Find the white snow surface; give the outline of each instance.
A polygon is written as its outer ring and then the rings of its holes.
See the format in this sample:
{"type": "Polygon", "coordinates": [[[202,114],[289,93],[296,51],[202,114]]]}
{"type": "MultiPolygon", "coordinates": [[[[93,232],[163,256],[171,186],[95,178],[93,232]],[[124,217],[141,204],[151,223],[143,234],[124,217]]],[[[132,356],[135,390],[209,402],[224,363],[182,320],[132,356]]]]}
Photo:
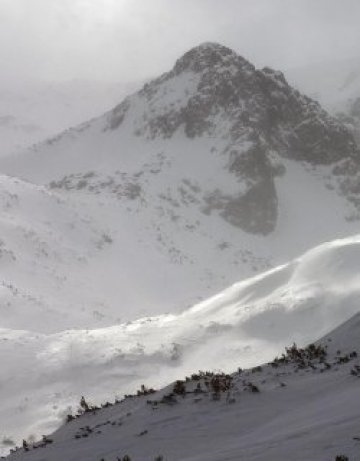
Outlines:
{"type": "MultiPolygon", "coordinates": [[[[85,395],[94,404],[132,392],[143,384],[157,388],[198,370],[223,370],[227,372],[269,361],[295,340],[301,346],[324,335],[359,311],[360,281],[360,235],[323,244],[291,262],[234,285],[206,301],[180,313],[148,317],[111,327],[88,330],[72,330],[49,334],[2,328],[0,335],[0,362],[5,373],[1,375],[0,396],[2,404],[0,412],[0,435],[18,438],[48,433],[60,425],[66,413],[76,410],[81,395],[85,395]]],[[[285,453],[295,453],[290,459],[333,459],[323,456],[344,447],[352,453],[355,449],[351,436],[359,409],[354,403],[359,394],[359,378],[351,380],[346,367],[346,373],[302,374],[281,378],[290,381],[285,391],[279,391],[279,376],[272,376],[258,400],[252,395],[240,396],[238,404],[231,406],[216,402],[199,407],[187,404],[174,411],[170,408],[157,413],[148,408],[143,399],[132,401],[88,421],[82,420],[60,430],[56,437],[60,444],[24,456],[29,460],[88,459],[116,460],[119,450],[134,455],[134,459],[144,460],[161,453],[168,459],[219,460],[232,459],[284,459],[285,453]],[[136,415],[125,424],[125,432],[121,436],[118,428],[92,443],[72,440],[74,428],[113,418],[123,420],[130,410],[136,415]],[[156,434],[139,440],[135,435],[145,429],[156,434]],[[298,451],[301,445],[308,455],[304,457],[298,451]],[[274,457],[265,458],[268,449],[274,457]],[[304,440],[312,441],[304,447],[304,440]]],[[[346,328],[335,335],[334,349],[359,348],[359,320],[351,329],[346,328]]],[[[23,459],[20,453],[12,459],[23,459]]]]}
{"type": "MultiPolygon", "coordinates": [[[[38,234],[38,239],[15,235],[10,228],[2,228],[3,245],[15,252],[22,245],[17,259],[9,262],[1,277],[32,298],[41,299],[44,315],[31,314],[33,321],[26,316],[4,316],[2,326],[46,332],[72,327],[78,328],[106,326],[147,315],[175,312],[208,297],[234,282],[286,262],[317,244],[359,232],[359,221],[353,218],[354,211],[351,203],[341,196],[333,185],[330,170],[326,167],[311,168],[300,162],[275,158],[286,170],[286,174],[275,179],[278,193],[278,218],[276,229],[266,236],[247,233],[226,221],[216,209],[210,209],[206,199],[218,191],[223,195],[235,196],[247,185],[228,172],[227,157],[221,154],[225,142],[220,138],[203,137],[189,140],[179,132],[170,139],[148,140],[127,135],[127,126],[121,131],[103,131],[104,118],[70,131],[58,139],[25,154],[1,160],[2,169],[40,184],[47,184],[56,179],[54,187],[42,186],[42,194],[50,197],[47,211],[34,200],[27,210],[26,226],[38,234]],[[71,239],[74,253],[58,245],[58,240],[71,239]],[[45,253],[38,249],[42,242],[53,249],[45,253]],[[59,226],[63,229],[57,241],[52,240],[59,226]],[[56,227],[46,216],[56,216],[56,227]],[[59,200],[68,211],[59,212],[59,200]],[[81,238],[78,249],[73,240],[81,238]],[[48,222],[40,230],[38,222],[48,222]]],[[[3,205],[4,219],[17,225],[14,213],[22,219],[15,203],[3,205]]],[[[19,198],[30,190],[38,191],[39,186],[16,180],[19,198]]],[[[17,301],[12,292],[4,292],[9,312],[17,301]]],[[[6,183],[13,180],[3,175],[5,197],[6,183]]],[[[23,300],[23,305],[28,311],[29,300],[23,300]]],[[[132,123],[133,117],[129,116],[124,123],[132,123]]]]}
{"type": "Polygon", "coordinates": [[[2,271],[2,327],[29,330],[46,333],[71,328],[93,328],[112,325],[144,316],[178,311],[212,295],[231,283],[285,262],[321,242],[356,233],[359,229],[358,221],[351,221],[351,208],[344,198],[327,188],[324,180],[301,164],[283,160],[288,174],[276,180],[279,194],[279,216],[275,231],[265,237],[248,234],[225,221],[216,211],[204,213],[204,196],[215,189],[230,192],[237,187],[236,180],[223,168],[221,156],[214,155],[204,168],[202,164],[208,148],[202,141],[178,144],[167,157],[154,153],[139,178],[134,167],[133,173],[116,173],[74,178],[75,190],[67,191],[38,186],[7,176],[0,177],[1,237],[2,271]],[[76,189],[81,180],[100,189],[95,193],[76,189]],[[191,161],[193,166],[191,170],[186,169],[191,161]],[[138,196],[131,198],[132,190],[138,196]],[[116,194],[112,187],[118,187],[116,194]]]}

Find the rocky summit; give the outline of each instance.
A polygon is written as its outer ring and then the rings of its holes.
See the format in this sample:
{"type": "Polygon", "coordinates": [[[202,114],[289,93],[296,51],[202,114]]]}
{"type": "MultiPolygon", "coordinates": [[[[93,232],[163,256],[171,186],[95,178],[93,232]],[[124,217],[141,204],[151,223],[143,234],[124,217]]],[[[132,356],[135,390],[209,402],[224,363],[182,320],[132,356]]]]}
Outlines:
{"type": "MultiPolygon", "coordinates": [[[[327,164],[355,154],[356,145],[346,128],[322,110],[318,103],[300,93],[288,85],[283,74],[267,67],[258,71],[253,65],[230,49],[217,44],[206,43],[191,50],[179,59],[172,70],[144,86],[140,93],[148,103],[143,113],[143,125],[137,127],[137,134],[144,134],[152,138],[173,136],[181,127],[189,138],[205,135],[212,136],[225,136],[229,138],[229,148],[250,140],[253,145],[264,143],[268,149],[274,149],[282,155],[299,160],[304,160],[317,164],[327,164]],[[161,105],[161,110],[156,110],[157,103],[166,92],[167,85],[172,81],[182,77],[196,83],[191,93],[188,88],[180,106],[174,107],[174,100],[161,105]],[[226,126],[220,122],[228,121],[226,126]]],[[[128,99],[114,109],[109,118],[109,124],[112,129],[119,127],[130,105],[128,99]]]]}
{"type": "MultiPolygon", "coordinates": [[[[248,232],[267,234],[275,229],[277,218],[278,201],[274,178],[285,170],[271,161],[276,157],[308,162],[312,165],[333,165],[339,163],[333,171],[337,175],[345,174],[347,167],[359,169],[359,151],[352,135],[346,127],[322,109],[318,103],[289,86],[281,72],[266,68],[258,70],[253,65],[230,49],[215,43],[205,43],[189,51],[177,61],[172,70],[144,86],[139,95],[145,102],[134,127],[134,134],[150,139],[174,137],[181,130],[188,138],[207,137],[225,140],[220,155],[227,156],[227,170],[249,186],[242,192],[229,198],[218,192],[209,197],[209,207],[220,210],[221,216],[248,232]],[[182,82],[182,93],[169,98],[168,93],[173,85],[182,82]]],[[[107,128],[118,129],[131,109],[132,101],[130,96],[109,114],[107,128]]],[[[354,192],[353,188],[342,183],[342,192],[354,192]]]]}
{"type": "MultiPolygon", "coordinates": [[[[216,153],[223,158],[224,167],[239,183],[239,188],[230,195],[218,188],[205,194],[203,210],[216,211],[223,219],[247,232],[266,235],[276,228],[278,213],[278,194],[274,179],[286,171],[280,159],[289,159],[306,163],[313,166],[333,166],[332,173],[338,177],[336,186],[342,194],[347,195],[354,205],[358,207],[359,177],[359,151],[352,134],[345,126],[322,109],[318,103],[291,87],[282,73],[266,67],[260,70],[230,49],[216,43],[204,43],[190,50],[177,60],[172,70],[147,84],[136,94],[128,97],[104,117],[102,131],[121,130],[147,141],[174,140],[184,136],[189,139],[200,138],[221,141],[216,153]]],[[[81,130],[90,128],[91,124],[82,126],[81,130]]]]}

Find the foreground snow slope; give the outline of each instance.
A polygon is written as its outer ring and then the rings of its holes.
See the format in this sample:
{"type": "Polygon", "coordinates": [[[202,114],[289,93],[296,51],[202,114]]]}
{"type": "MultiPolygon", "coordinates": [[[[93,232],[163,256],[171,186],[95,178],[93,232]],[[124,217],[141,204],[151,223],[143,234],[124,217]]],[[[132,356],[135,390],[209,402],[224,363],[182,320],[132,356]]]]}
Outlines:
{"type": "Polygon", "coordinates": [[[161,454],[163,460],[214,461],[236,460],[243,459],[249,461],[307,460],[316,461],[335,460],[336,456],[345,455],[352,461],[359,459],[360,451],[359,402],[360,370],[360,313],[329,334],[315,345],[302,350],[292,348],[282,357],[264,366],[238,372],[231,376],[213,376],[209,374],[194,376],[181,384],[171,385],[161,391],[141,396],[129,397],[106,408],[94,410],[69,422],[52,435],[41,442],[29,445],[27,453],[21,450],[10,456],[8,460],[29,461],[76,461],[80,459],[90,461],[117,461],[127,454],[134,461],[153,461],[161,454]]]}
{"type": "MultiPolygon", "coordinates": [[[[287,264],[237,284],[210,299],[179,314],[150,317],[108,328],[93,330],[75,330],[46,335],[6,329],[1,330],[0,345],[0,362],[6,373],[1,376],[0,397],[3,404],[0,411],[0,434],[18,437],[45,433],[56,428],[68,412],[74,410],[81,395],[87,395],[92,402],[98,402],[133,391],[143,383],[157,387],[200,369],[232,371],[239,366],[248,367],[271,359],[293,341],[304,344],[328,332],[359,310],[360,283],[359,267],[360,253],[360,235],[350,238],[326,243],[287,264]]],[[[318,376],[312,378],[306,374],[299,385],[292,377],[294,389],[298,387],[304,392],[298,402],[289,388],[284,395],[294,400],[305,427],[308,423],[303,405],[306,398],[312,396],[315,402],[321,392],[312,394],[310,383],[323,378],[318,376]]],[[[339,381],[348,387],[347,378],[336,374],[333,381],[324,381],[324,386],[330,388],[328,398],[339,388],[339,381]]],[[[286,423],[268,420],[270,439],[274,423],[276,431],[285,430],[283,437],[287,438],[286,423]]],[[[219,415],[206,408],[217,432],[222,423],[219,415]]],[[[358,390],[359,381],[350,385],[348,396],[344,395],[344,404],[348,405],[352,393],[358,390]]],[[[153,442],[158,450],[168,445],[165,435],[161,443],[153,442]]],[[[339,397],[331,409],[336,413],[342,401],[339,397]]],[[[264,406],[266,414],[273,415],[274,407],[264,406]]],[[[267,401],[268,397],[260,397],[260,406],[267,401]]],[[[298,420],[295,412],[286,418],[298,420]]],[[[265,414],[260,415],[254,423],[254,428],[265,414]]],[[[209,418],[199,416],[201,425],[209,418]]],[[[249,399],[249,413],[255,403],[249,399]]],[[[180,431],[189,431],[181,423],[180,431]]],[[[273,400],[274,394],[269,394],[269,402],[273,400]]],[[[243,413],[240,420],[248,420],[243,413]]],[[[250,435],[248,443],[255,443],[250,435]]],[[[170,412],[165,419],[174,417],[170,412]]],[[[221,404],[221,412],[226,411],[221,404]]],[[[134,449],[139,456],[144,455],[134,449]]],[[[223,432],[228,433],[226,425],[223,432]]]]}

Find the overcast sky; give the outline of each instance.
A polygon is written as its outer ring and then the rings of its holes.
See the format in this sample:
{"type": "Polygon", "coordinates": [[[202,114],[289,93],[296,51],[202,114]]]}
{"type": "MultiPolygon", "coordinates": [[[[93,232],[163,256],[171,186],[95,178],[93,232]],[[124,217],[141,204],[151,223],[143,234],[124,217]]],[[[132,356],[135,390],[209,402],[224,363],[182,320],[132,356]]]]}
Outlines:
{"type": "Polygon", "coordinates": [[[158,74],[172,67],[174,60],[189,48],[205,41],[216,41],[231,47],[259,66],[268,65],[280,69],[305,65],[309,63],[360,56],[360,0],[0,0],[0,78],[4,80],[63,80],[76,79],[126,81],[141,80],[158,74]]]}

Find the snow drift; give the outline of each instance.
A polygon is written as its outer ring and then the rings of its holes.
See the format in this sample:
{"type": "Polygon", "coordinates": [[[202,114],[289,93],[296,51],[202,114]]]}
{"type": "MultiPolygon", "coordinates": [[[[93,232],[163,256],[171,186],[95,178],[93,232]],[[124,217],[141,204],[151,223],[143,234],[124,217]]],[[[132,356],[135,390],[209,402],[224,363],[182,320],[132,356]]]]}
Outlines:
{"type": "Polygon", "coordinates": [[[359,311],[360,279],[359,267],[360,255],[360,235],[321,245],[288,264],[234,285],[212,298],[178,314],[149,317],[113,327],[94,330],[76,330],[46,335],[1,329],[0,360],[7,373],[1,380],[1,400],[5,402],[1,409],[2,433],[22,436],[47,432],[59,425],[66,412],[78,402],[80,395],[87,395],[94,403],[133,391],[143,383],[156,388],[199,369],[232,371],[238,367],[248,367],[271,359],[294,341],[301,345],[320,337],[359,311]]]}

